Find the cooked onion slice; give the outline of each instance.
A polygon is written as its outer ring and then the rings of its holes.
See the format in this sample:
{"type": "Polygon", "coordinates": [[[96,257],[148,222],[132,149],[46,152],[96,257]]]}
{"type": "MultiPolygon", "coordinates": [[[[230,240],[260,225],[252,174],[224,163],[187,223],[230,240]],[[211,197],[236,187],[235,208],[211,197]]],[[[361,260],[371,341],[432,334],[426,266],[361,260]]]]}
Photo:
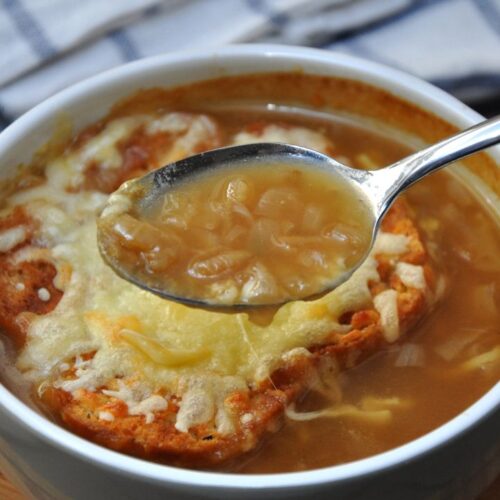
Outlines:
{"type": "Polygon", "coordinates": [[[302,212],[302,204],[299,192],[295,189],[288,187],[275,187],[269,189],[263,193],[258,202],[255,211],[256,215],[272,218],[280,218],[294,216],[292,215],[302,212]]]}
{"type": "Polygon", "coordinates": [[[397,357],[395,361],[395,367],[420,367],[424,366],[425,362],[425,353],[423,347],[419,345],[415,344],[408,343],[403,345],[400,349],[397,357]]]}
{"type": "Polygon", "coordinates": [[[234,250],[223,250],[215,254],[212,252],[208,253],[203,253],[195,257],[191,262],[188,268],[188,274],[194,278],[201,279],[211,279],[223,277],[233,273],[238,270],[242,269],[251,257],[251,252],[234,250]]]}
{"type": "Polygon", "coordinates": [[[297,412],[294,405],[289,406],[286,410],[286,416],[290,419],[296,421],[308,421],[320,418],[353,418],[361,420],[371,424],[387,424],[391,422],[393,409],[408,407],[408,402],[396,397],[383,398],[371,397],[366,397],[361,400],[358,406],[351,404],[340,403],[321,410],[306,412],[297,412]]]}
{"type": "Polygon", "coordinates": [[[462,366],[466,371],[473,370],[488,370],[493,368],[500,369],[500,346],[496,346],[488,351],[481,354],[477,355],[463,363],[462,366]]]}

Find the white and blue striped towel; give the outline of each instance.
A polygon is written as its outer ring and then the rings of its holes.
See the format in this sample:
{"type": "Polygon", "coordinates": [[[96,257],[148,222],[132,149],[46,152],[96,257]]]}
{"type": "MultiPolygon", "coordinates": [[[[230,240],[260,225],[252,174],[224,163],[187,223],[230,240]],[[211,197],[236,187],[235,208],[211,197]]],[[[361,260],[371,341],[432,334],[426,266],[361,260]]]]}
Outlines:
{"type": "Polygon", "coordinates": [[[372,59],[404,70],[431,81],[470,102],[493,97],[500,98],[500,0],[0,0],[0,128],[40,101],[68,85],[98,72],[134,59],[184,49],[213,47],[236,42],[273,42],[320,47],[372,59]]]}

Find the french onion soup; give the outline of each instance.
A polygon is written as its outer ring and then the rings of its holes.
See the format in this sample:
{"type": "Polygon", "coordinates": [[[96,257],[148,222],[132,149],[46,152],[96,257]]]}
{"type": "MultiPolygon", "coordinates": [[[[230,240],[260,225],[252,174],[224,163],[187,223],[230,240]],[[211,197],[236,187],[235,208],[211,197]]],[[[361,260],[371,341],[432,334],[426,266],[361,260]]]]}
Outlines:
{"type": "Polygon", "coordinates": [[[247,305],[276,304],[310,297],[332,287],[336,279],[358,263],[368,251],[371,241],[372,219],[368,206],[353,198],[350,190],[343,189],[343,183],[330,173],[278,163],[230,167],[191,176],[145,207],[139,209],[136,199],[145,188],[141,185],[128,185],[111,196],[98,222],[98,227],[101,249],[117,268],[125,270],[136,279],[156,290],[167,290],[173,296],[210,304],[224,305],[243,304],[247,305]]]}
{"type": "MultiPolygon", "coordinates": [[[[346,283],[316,300],[291,302],[261,314],[210,312],[167,301],[118,277],[102,260],[96,243],[96,220],[110,194],[127,180],[195,153],[222,146],[258,142],[283,142],[311,148],[358,168],[375,168],[389,164],[410,153],[410,146],[372,123],[376,115],[356,119],[357,106],[375,113],[387,108],[395,111],[379,118],[395,128],[432,140],[430,123],[436,123],[437,136],[450,133],[439,120],[376,89],[353,82],[294,73],[227,77],[170,90],[144,90],[115,106],[107,117],[42,152],[5,187],[0,214],[0,322],[4,342],[3,382],[21,395],[24,387],[43,413],[77,434],[114,450],[173,465],[255,473],[304,470],[356,460],[405,443],[441,425],[465,409],[498,381],[500,374],[498,259],[500,246],[497,222],[478,197],[447,169],[413,186],[388,212],[369,257],[346,283]]],[[[328,252],[355,223],[348,213],[342,215],[342,235],[329,233],[328,201],[307,187],[309,180],[292,172],[269,172],[252,182],[228,175],[190,201],[178,193],[176,202],[159,208],[143,226],[129,214],[113,220],[116,250],[135,260],[141,273],[178,263],[181,276],[211,283],[211,294],[246,293],[252,268],[267,269],[278,286],[295,293],[303,277],[322,277],[323,267],[342,265],[328,252]],[[215,208],[231,194],[227,229],[211,219],[215,208]],[[314,226],[324,246],[321,257],[310,253],[308,239],[314,226]],[[291,204],[281,212],[273,190],[285,189],[291,204]],[[260,248],[257,261],[246,256],[243,241],[260,248]],[[289,270],[288,248],[305,257],[289,270]],[[229,262],[238,264],[219,280],[213,276],[229,262]],[[169,236],[157,252],[158,231],[169,236]],[[283,174],[286,184],[273,184],[283,174]],[[192,216],[195,226],[183,227],[192,216]],[[211,254],[218,247],[227,253],[211,254]]],[[[487,159],[483,154],[474,166],[478,171],[487,159]]]]}

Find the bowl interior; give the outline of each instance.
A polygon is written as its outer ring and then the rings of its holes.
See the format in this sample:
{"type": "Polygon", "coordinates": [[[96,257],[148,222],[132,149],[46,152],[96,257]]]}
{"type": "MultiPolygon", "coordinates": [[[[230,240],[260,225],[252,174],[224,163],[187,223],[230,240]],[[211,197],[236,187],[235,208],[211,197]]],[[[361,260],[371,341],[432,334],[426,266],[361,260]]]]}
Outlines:
{"type": "MultiPolygon", "coordinates": [[[[61,122],[69,120],[75,131],[107,114],[116,102],[140,89],[159,87],[170,88],[228,76],[242,77],[246,81],[234,99],[251,99],[263,92],[270,101],[283,98],[279,83],[284,72],[295,80],[286,100],[334,112],[345,117],[361,115],[370,123],[383,123],[387,130],[395,130],[412,142],[432,142],[481,120],[480,116],[452,97],[424,82],[394,70],[353,58],[322,51],[274,46],[237,46],[210,52],[156,57],[127,65],[87,80],[64,91],[36,107],[7,129],[0,137],[0,178],[9,178],[20,163],[28,163],[36,152],[60,130],[61,122]],[[273,82],[266,90],[255,86],[254,74],[266,73],[273,82]]],[[[434,431],[405,445],[382,454],[348,464],[307,472],[252,476],[188,471],[142,461],[107,450],[84,440],[51,423],[23,403],[2,386],[0,390],[0,404],[25,426],[48,442],[86,460],[135,476],[147,477],[151,480],[224,487],[270,488],[328,482],[370,474],[424,454],[462,433],[500,406],[500,384],[463,413],[434,431]]],[[[498,148],[465,161],[458,174],[464,178],[493,206],[498,206],[500,152],[498,148]]],[[[208,84],[205,98],[210,99],[211,91],[208,84]]]]}

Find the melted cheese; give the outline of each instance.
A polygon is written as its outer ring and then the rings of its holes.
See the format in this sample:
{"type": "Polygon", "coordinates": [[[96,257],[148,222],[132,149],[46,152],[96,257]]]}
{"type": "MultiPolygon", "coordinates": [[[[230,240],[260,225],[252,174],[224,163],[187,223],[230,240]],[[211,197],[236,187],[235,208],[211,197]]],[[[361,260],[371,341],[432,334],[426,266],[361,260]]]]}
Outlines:
{"type": "Polygon", "coordinates": [[[26,239],[27,235],[27,231],[25,226],[18,226],[13,228],[5,230],[0,233],[0,252],[8,252],[26,239]]]}
{"type": "Polygon", "coordinates": [[[147,118],[143,116],[135,116],[112,121],[106,127],[103,133],[97,135],[88,141],[83,148],[79,151],[78,158],[80,165],[85,165],[91,162],[95,162],[105,169],[117,169],[121,166],[122,160],[121,154],[117,147],[118,143],[129,136],[131,131],[144,123],[147,118]]]}
{"type": "Polygon", "coordinates": [[[115,421],[114,420],[114,416],[111,412],[107,411],[100,411],[98,414],[99,419],[102,420],[109,422],[115,421]]]}
{"type": "Polygon", "coordinates": [[[398,262],[396,265],[395,272],[400,278],[402,282],[405,286],[420,289],[426,289],[426,283],[424,275],[424,270],[422,266],[415,265],[403,262],[398,262]]]}
{"type": "Polygon", "coordinates": [[[153,121],[147,125],[146,130],[149,134],[166,133],[170,135],[178,136],[174,143],[173,147],[167,150],[161,157],[158,162],[158,166],[166,165],[176,161],[197,151],[201,145],[205,145],[205,149],[209,149],[215,147],[220,146],[219,132],[216,122],[208,116],[202,115],[195,115],[184,113],[169,113],[158,119],[153,121]]]}
{"type": "Polygon", "coordinates": [[[308,148],[325,153],[330,152],[333,148],[332,143],[322,134],[312,130],[302,127],[285,127],[271,124],[265,126],[261,133],[257,133],[245,131],[239,133],[234,136],[233,141],[233,145],[240,145],[261,142],[269,142],[286,143],[308,148]]]}
{"type": "Polygon", "coordinates": [[[104,390],[103,393],[125,402],[127,406],[130,415],[144,415],[146,418],[146,423],[152,422],[154,418],[154,412],[163,410],[167,408],[168,404],[165,398],[156,394],[151,394],[147,387],[140,383],[128,385],[120,379],[117,380],[118,390],[104,390]]]}
{"type": "Polygon", "coordinates": [[[47,289],[42,287],[43,288],[38,289],[37,294],[40,300],[44,301],[45,302],[49,301],[51,297],[50,293],[47,289]]]}
{"type": "Polygon", "coordinates": [[[374,245],[374,254],[385,254],[398,255],[403,254],[408,251],[408,243],[409,239],[406,235],[398,234],[387,233],[380,231],[374,245]]]}
{"type": "Polygon", "coordinates": [[[128,137],[135,130],[146,122],[147,117],[142,115],[128,117],[115,120],[109,123],[102,132],[93,137],[81,148],[58,158],[47,165],[45,173],[50,184],[62,191],[66,189],[78,189],[84,179],[84,172],[92,163],[97,164],[104,169],[116,169],[120,167],[122,159],[119,149],[119,143],[128,137]]]}
{"type": "Polygon", "coordinates": [[[389,342],[394,342],[398,339],[400,334],[397,301],[397,291],[390,289],[382,292],[375,296],[373,301],[375,308],[380,313],[380,321],[384,337],[389,342]]]}
{"type": "Polygon", "coordinates": [[[223,377],[213,376],[211,377],[192,377],[185,380],[181,389],[184,395],[182,399],[177,417],[176,428],[181,431],[186,432],[193,426],[197,424],[206,422],[214,419],[217,432],[224,434],[228,434],[234,431],[234,423],[231,414],[224,401],[227,396],[236,391],[247,391],[247,386],[240,377],[223,377]]]}
{"type": "MultiPolygon", "coordinates": [[[[255,325],[245,313],[230,315],[193,309],[164,300],[121,279],[102,261],[97,248],[95,215],[103,206],[106,196],[96,192],[80,191],[67,192],[68,180],[82,171],[82,160],[91,154],[112,169],[116,163],[116,141],[135,129],[144,118],[138,117],[109,126],[81,151],[73,152],[48,165],[47,184],[14,194],[9,201],[10,205],[22,204],[40,224],[38,238],[47,244],[45,257],[54,263],[58,273],[56,282],[64,292],[62,299],[51,313],[34,318],[29,327],[26,344],[17,361],[17,367],[28,379],[40,383],[48,380],[77,397],[82,389],[94,391],[103,386],[109,386],[102,392],[126,402],[130,414],[142,414],[151,422],[154,412],[166,408],[167,402],[158,392],[182,396],[175,428],[184,432],[197,423],[212,421],[219,432],[228,433],[234,429],[233,417],[223,401],[234,390],[244,391],[270,374],[275,367],[294,356],[304,353],[307,346],[319,343],[332,331],[343,332],[347,327],[339,325],[338,318],[345,312],[372,305],[368,282],[379,280],[375,260],[370,256],[349,281],[316,301],[290,303],[283,306],[268,326],[255,325]],[[76,366],[76,378],[72,380],[59,378],[72,359],[94,351],[94,357],[76,366]]],[[[186,122],[185,116],[167,116],[149,126],[152,134],[177,129],[186,134],[180,144],[173,144],[171,154],[178,154],[180,148],[196,147],[202,139],[212,140],[217,133],[213,122],[203,117],[186,122]]],[[[393,340],[398,336],[397,315],[394,308],[394,292],[388,291],[378,295],[375,300],[388,340],[393,340]]],[[[321,150],[328,147],[327,141],[315,132],[297,128],[285,136],[273,125],[268,135],[258,140],[273,140],[277,137],[321,150]]],[[[383,235],[384,243],[375,245],[377,249],[390,247],[391,254],[406,250],[406,237],[383,235]]],[[[40,250],[27,247],[26,255],[40,250]]],[[[100,418],[108,421],[110,416],[102,412],[100,418]]],[[[253,139],[239,136],[238,141],[253,139]]]]}

